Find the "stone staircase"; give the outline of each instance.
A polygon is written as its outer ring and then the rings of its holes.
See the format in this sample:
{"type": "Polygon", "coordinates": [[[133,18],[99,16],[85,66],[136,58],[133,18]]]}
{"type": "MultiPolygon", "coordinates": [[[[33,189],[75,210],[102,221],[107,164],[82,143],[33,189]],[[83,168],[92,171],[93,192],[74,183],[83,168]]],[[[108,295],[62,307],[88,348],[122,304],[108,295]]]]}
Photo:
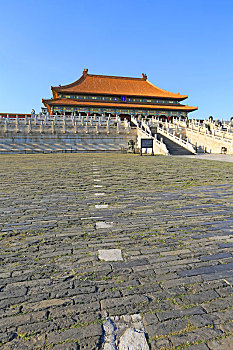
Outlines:
{"type": "Polygon", "coordinates": [[[165,144],[168,150],[170,155],[192,155],[194,154],[183,147],[169,139],[163,135],[162,136],[159,132],[157,135],[158,140],[160,140],[162,139],[164,144],[165,144]]]}

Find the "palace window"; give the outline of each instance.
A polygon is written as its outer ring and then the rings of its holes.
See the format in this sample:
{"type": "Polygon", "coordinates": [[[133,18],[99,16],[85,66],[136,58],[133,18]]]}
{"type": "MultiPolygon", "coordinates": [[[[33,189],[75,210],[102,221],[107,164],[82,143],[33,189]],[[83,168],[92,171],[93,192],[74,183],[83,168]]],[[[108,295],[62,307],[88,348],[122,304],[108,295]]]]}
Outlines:
{"type": "Polygon", "coordinates": [[[83,100],[108,101],[130,102],[141,103],[146,103],[165,104],[179,104],[178,100],[173,100],[159,99],[153,98],[149,99],[147,98],[127,97],[127,100],[125,96],[103,96],[105,95],[100,96],[94,95],[72,95],[60,94],[58,95],[60,98],[75,99],[83,100]],[[126,101],[121,100],[125,97],[126,101]]]}

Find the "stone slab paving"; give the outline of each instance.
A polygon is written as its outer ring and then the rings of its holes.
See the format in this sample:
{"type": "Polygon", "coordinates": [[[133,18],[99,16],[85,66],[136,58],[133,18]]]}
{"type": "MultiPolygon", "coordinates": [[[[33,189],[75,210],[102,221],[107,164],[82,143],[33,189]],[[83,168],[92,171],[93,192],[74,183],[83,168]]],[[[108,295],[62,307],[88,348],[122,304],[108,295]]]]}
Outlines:
{"type": "Polygon", "coordinates": [[[233,162],[233,155],[221,154],[196,154],[198,155],[194,155],[188,156],[190,155],[178,156],[180,157],[184,157],[192,159],[210,160],[220,161],[227,162],[233,162]]]}
{"type": "Polygon", "coordinates": [[[119,319],[124,316],[137,314],[141,316],[145,333],[145,338],[150,349],[169,349],[210,350],[233,349],[233,176],[233,163],[176,157],[100,154],[56,154],[50,155],[1,155],[0,160],[0,260],[0,344],[2,349],[70,350],[75,349],[104,349],[104,324],[108,318],[119,319]],[[99,250],[119,249],[124,257],[123,261],[104,261],[97,256],[99,250]],[[94,188],[93,164],[98,170],[103,189],[94,188]],[[111,223],[110,227],[96,227],[97,220],[107,223],[111,223]],[[96,197],[97,192],[106,194],[96,197]]]}

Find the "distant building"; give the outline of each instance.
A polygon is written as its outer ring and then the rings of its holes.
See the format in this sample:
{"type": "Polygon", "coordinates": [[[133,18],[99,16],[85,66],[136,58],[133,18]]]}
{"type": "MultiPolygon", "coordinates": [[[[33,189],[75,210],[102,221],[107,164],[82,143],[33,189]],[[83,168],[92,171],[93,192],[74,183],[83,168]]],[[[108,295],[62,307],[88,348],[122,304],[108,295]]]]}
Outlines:
{"type": "Polygon", "coordinates": [[[43,99],[42,101],[50,114],[59,113],[64,113],[68,114],[75,113],[83,115],[98,115],[105,114],[118,115],[122,118],[130,119],[130,115],[139,116],[137,115],[148,116],[158,116],[162,119],[167,119],[175,117],[187,118],[187,113],[198,109],[198,108],[180,104],[180,102],[186,99],[189,95],[181,95],[178,93],[172,93],[157,87],[148,81],[146,74],[142,74],[142,78],[138,78],[98,75],[88,74],[88,70],[86,68],[81,76],[78,80],[71,84],[63,86],[51,87],[53,98],[49,99],[43,99]]]}

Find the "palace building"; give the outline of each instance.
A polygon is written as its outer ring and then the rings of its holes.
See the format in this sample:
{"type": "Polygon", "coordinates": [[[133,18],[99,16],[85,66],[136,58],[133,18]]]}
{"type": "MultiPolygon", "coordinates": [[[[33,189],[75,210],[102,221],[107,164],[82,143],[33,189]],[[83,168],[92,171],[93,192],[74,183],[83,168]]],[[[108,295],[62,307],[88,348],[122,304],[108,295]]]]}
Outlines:
{"type": "Polygon", "coordinates": [[[82,76],[78,80],[68,85],[55,87],[51,87],[53,98],[49,99],[43,99],[42,101],[50,114],[70,114],[72,113],[84,115],[93,115],[110,114],[113,116],[117,115],[123,119],[126,118],[130,120],[130,115],[139,116],[137,115],[148,116],[156,116],[162,119],[169,119],[175,117],[185,118],[189,112],[195,111],[199,107],[192,107],[179,103],[189,97],[186,95],[182,95],[178,93],[172,93],[157,87],[147,80],[147,75],[142,73],[142,78],[123,77],[88,74],[88,70],[84,69],[82,76]]]}

